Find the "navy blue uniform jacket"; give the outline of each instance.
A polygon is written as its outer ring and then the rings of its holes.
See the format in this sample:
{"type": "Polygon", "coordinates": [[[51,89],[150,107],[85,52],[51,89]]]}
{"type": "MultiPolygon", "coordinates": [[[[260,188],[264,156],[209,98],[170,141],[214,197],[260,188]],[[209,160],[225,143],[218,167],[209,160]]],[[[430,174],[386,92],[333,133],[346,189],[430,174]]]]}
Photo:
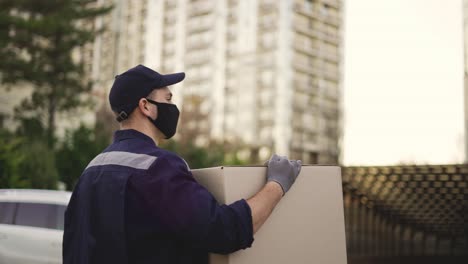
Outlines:
{"type": "Polygon", "coordinates": [[[110,263],[114,264],[135,263],[207,263],[208,252],[221,253],[229,253],[252,246],[253,239],[252,220],[250,208],[244,199],[229,205],[219,205],[209,192],[195,181],[185,161],[173,153],[157,147],[151,138],[135,130],[120,130],[115,133],[113,143],[89,163],[75,187],[65,214],[65,222],[63,242],[63,264],[95,264],[110,263]]]}

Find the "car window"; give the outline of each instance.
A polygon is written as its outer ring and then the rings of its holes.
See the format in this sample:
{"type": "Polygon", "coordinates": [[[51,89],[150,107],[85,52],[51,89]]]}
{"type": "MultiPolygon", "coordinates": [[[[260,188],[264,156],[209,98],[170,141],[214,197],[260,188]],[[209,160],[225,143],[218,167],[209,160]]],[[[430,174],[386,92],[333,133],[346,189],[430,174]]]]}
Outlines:
{"type": "Polygon", "coordinates": [[[11,224],[13,223],[13,219],[16,207],[16,204],[12,202],[0,202],[0,224],[11,224]]]}
{"type": "Polygon", "coordinates": [[[66,208],[66,206],[62,205],[56,205],[56,229],[63,230],[64,228],[64,216],[66,208]]]}
{"type": "Polygon", "coordinates": [[[18,203],[18,206],[16,214],[15,223],[17,225],[36,227],[47,228],[54,228],[55,216],[55,205],[50,204],[30,203],[18,203]]]}

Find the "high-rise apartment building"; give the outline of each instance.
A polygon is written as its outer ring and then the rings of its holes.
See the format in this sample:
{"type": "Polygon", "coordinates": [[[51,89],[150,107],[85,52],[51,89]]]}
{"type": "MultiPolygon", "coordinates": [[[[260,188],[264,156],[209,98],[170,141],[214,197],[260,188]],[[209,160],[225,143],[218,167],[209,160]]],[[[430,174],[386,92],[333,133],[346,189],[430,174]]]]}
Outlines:
{"type": "Polygon", "coordinates": [[[111,15],[98,19],[97,24],[107,25],[107,31],[96,40],[93,51],[92,76],[97,80],[95,92],[105,98],[115,74],[141,63],[153,68],[162,73],[185,71],[187,75],[185,81],[174,87],[175,101],[182,109],[182,113],[178,136],[187,138],[202,146],[214,140],[245,146],[243,154],[254,160],[266,160],[273,151],[309,163],[337,163],[339,155],[339,144],[341,133],[341,81],[342,19],[342,1],[338,0],[160,0],[137,1],[121,0],[99,0],[100,4],[113,3],[115,7],[111,15]]]}
{"type": "Polygon", "coordinates": [[[463,17],[464,39],[464,112],[465,132],[465,163],[468,163],[468,0],[464,0],[463,3],[463,17]]]}

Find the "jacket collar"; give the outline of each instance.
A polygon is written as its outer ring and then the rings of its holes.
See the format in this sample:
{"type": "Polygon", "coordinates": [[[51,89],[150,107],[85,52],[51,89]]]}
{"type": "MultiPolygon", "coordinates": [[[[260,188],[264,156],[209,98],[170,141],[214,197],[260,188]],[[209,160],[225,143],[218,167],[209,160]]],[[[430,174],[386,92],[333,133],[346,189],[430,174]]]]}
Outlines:
{"type": "Polygon", "coordinates": [[[148,136],[136,130],[132,129],[127,129],[125,130],[118,130],[114,132],[114,138],[113,142],[115,143],[121,141],[129,139],[140,139],[146,141],[148,141],[148,143],[153,143],[151,144],[155,145],[154,141],[148,136]]]}

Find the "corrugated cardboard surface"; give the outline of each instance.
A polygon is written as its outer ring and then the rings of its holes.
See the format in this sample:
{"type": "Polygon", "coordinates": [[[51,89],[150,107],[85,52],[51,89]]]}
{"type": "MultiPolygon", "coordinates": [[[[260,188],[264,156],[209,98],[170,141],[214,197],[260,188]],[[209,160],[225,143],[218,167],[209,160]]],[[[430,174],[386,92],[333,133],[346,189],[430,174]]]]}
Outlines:
{"type": "MultiPolygon", "coordinates": [[[[329,264],[346,264],[346,246],[341,182],[341,169],[337,166],[303,166],[300,174],[295,183],[290,190],[279,203],[268,220],[256,234],[254,244],[250,249],[242,250],[226,256],[210,254],[210,264],[240,264],[255,263],[278,264],[304,264],[308,263],[329,264]]],[[[256,194],[264,185],[266,181],[266,167],[215,167],[217,168],[200,169],[192,171],[197,181],[208,189],[220,203],[231,203],[242,198],[247,199],[256,194]]]]}

